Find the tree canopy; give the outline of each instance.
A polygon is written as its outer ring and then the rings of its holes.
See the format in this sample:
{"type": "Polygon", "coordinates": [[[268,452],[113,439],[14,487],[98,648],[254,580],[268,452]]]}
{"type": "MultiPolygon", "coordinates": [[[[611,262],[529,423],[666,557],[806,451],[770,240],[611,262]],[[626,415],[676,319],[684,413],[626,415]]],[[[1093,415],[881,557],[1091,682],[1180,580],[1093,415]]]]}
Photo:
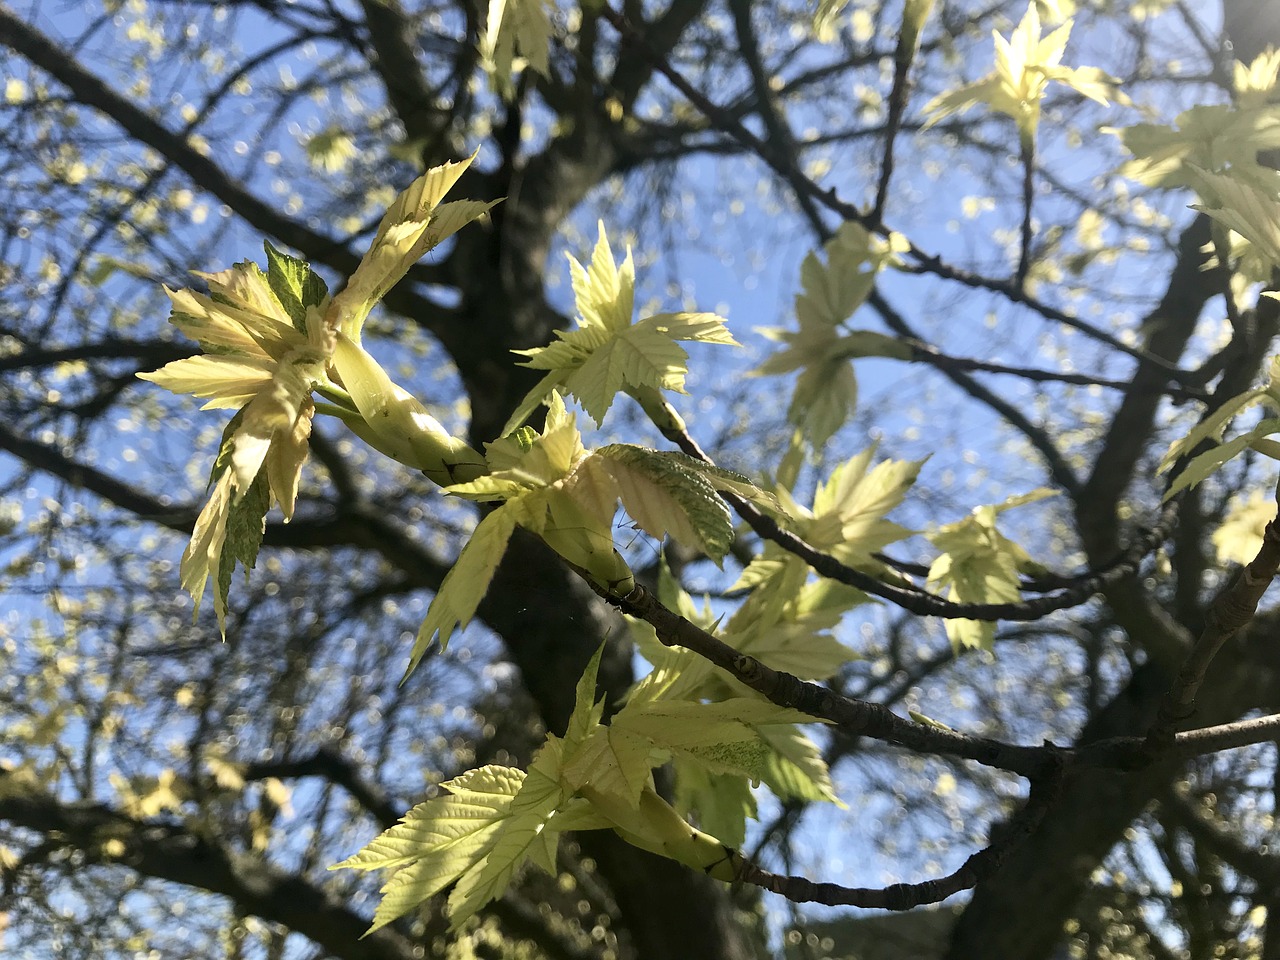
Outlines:
{"type": "Polygon", "coordinates": [[[1280,325],[1280,11],[1264,0],[827,0],[814,4],[380,0],[0,0],[5,215],[0,217],[0,637],[9,667],[0,683],[0,933],[15,956],[690,958],[1280,958],[1274,819],[1280,715],[1275,611],[1263,597],[1280,564],[1280,367],[1270,351],[1280,325]]]}

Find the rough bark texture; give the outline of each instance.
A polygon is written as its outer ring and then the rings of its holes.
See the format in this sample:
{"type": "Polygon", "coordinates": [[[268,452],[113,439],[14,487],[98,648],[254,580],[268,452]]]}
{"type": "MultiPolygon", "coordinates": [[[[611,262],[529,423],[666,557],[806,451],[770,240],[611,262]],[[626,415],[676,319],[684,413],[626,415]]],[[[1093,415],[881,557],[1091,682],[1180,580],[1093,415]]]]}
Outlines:
{"type": "MultiPolygon", "coordinates": [[[[1182,769],[1179,764],[1159,764],[1137,773],[1093,771],[1071,778],[1055,808],[995,877],[979,885],[955,927],[947,960],[1041,960],[1050,956],[1094,871],[1134,821],[1182,769]]],[[[1091,719],[1079,741],[1145,732],[1173,678],[1196,624],[1175,621],[1149,586],[1135,576],[1105,593],[1113,617],[1146,660],[1120,692],[1091,719]]],[[[1133,376],[1134,389],[1126,395],[1111,420],[1086,486],[1075,502],[1076,525],[1092,564],[1116,553],[1125,529],[1117,514],[1148,446],[1137,439],[1151,436],[1159,397],[1148,388],[1161,374],[1141,365],[1133,376]]],[[[1151,333],[1146,346],[1151,353],[1177,363],[1193,334],[1202,309],[1222,290],[1221,274],[1202,270],[1203,246],[1209,239],[1208,221],[1201,215],[1184,231],[1164,298],[1146,321],[1151,333]]],[[[1244,653],[1249,640],[1221,652],[1210,681],[1201,691],[1195,723],[1208,724],[1239,718],[1243,710],[1267,700],[1266,671],[1244,653]]],[[[1235,41],[1234,57],[1247,61],[1280,38],[1280,7],[1265,0],[1225,0],[1225,32],[1235,41]]],[[[1214,396],[1224,399],[1244,390],[1257,374],[1263,350],[1274,331],[1274,311],[1264,303],[1252,334],[1228,362],[1214,396]]],[[[1196,500],[1186,498],[1183,523],[1195,523],[1196,500]]],[[[1247,636],[1255,638],[1266,629],[1256,623],[1247,636]]],[[[1192,576],[1200,565],[1190,561],[1183,576],[1192,576]]]]}

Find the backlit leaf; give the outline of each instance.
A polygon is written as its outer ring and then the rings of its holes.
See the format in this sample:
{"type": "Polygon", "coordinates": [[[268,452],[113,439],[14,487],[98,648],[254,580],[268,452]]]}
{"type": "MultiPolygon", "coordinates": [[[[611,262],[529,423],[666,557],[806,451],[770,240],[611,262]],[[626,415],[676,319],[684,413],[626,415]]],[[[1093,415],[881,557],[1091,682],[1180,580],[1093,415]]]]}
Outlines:
{"type": "Polygon", "coordinates": [[[419,631],[411,654],[406,676],[414,670],[434,637],[438,636],[442,649],[446,646],[454,630],[467,624],[474,614],[506,550],[507,544],[516,524],[515,515],[505,506],[492,511],[480,521],[435,595],[419,631]]]}

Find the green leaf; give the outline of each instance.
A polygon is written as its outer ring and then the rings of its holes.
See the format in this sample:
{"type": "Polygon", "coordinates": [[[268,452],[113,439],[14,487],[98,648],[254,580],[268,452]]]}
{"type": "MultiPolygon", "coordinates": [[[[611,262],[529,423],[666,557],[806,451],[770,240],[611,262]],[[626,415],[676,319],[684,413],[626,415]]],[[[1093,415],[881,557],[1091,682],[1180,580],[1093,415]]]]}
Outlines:
{"type": "Polygon", "coordinates": [[[757,329],[764,336],[786,344],[786,348],[770,356],[753,372],[757,375],[774,375],[800,370],[788,411],[788,421],[800,427],[803,436],[815,449],[822,447],[853,413],[857,399],[857,382],[849,360],[860,357],[877,356],[909,360],[915,355],[909,346],[890,336],[861,329],[841,334],[841,327],[871,294],[881,269],[898,262],[906,243],[894,234],[888,240],[871,234],[859,224],[847,221],[823,247],[827,263],[811,252],[801,266],[801,291],[794,299],[798,331],[769,328],[757,329]]]}
{"type": "Polygon", "coordinates": [[[255,566],[257,554],[265,532],[265,517],[270,505],[271,495],[265,472],[260,472],[248,489],[242,495],[232,498],[226,526],[226,536],[218,568],[216,605],[219,610],[225,610],[234,569],[237,562],[241,564],[247,574],[255,566]]]}
{"type": "MultiPolygon", "coordinates": [[[[609,727],[612,733],[641,738],[655,747],[677,753],[696,753],[704,759],[714,756],[726,764],[732,763],[735,754],[730,751],[716,753],[731,744],[759,743],[759,736],[755,728],[763,724],[814,722],[813,718],[797,710],[780,707],[756,697],[736,697],[713,703],[702,703],[690,700],[651,700],[638,703],[631,700],[613,719],[609,727]]],[[[741,754],[743,763],[754,763],[758,753],[741,754]]],[[[750,774],[757,772],[754,768],[737,767],[740,771],[750,774]]]]}
{"type": "Polygon", "coordinates": [[[273,293],[290,318],[295,329],[306,335],[306,315],[308,307],[321,307],[328,296],[328,289],[323,279],[313,272],[309,263],[280,252],[268,241],[263,241],[268,263],[267,275],[268,283],[273,293]]]}
{"type": "Polygon", "coordinates": [[[920,35],[934,5],[934,0],[906,0],[900,34],[900,49],[907,51],[908,55],[913,55],[918,47],[920,35]]]}
{"type": "Polygon", "coordinates": [[[677,757],[674,763],[675,783],[675,806],[679,813],[730,847],[739,848],[745,844],[746,820],[756,818],[757,808],[748,777],[743,775],[714,773],[700,762],[677,757]]]}
{"type": "Polygon", "coordinates": [[[596,451],[592,461],[614,478],[620,500],[627,512],[645,532],[659,539],[668,534],[678,541],[701,549],[714,559],[721,559],[732,545],[733,525],[729,510],[704,470],[694,467],[691,458],[676,456],[626,444],[613,444],[596,451]]]}
{"type": "Polygon", "coordinates": [[[1231,420],[1251,407],[1266,400],[1268,387],[1257,387],[1237,395],[1226,401],[1216,410],[1197,423],[1185,436],[1171,444],[1158,466],[1158,472],[1164,472],[1168,470],[1205,440],[1220,440],[1231,420]]]}
{"type": "Polygon", "coordinates": [[[668,756],[647,740],[610,725],[597,727],[583,746],[582,750],[566,768],[566,781],[578,790],[588,783],[596,790],[619,798],[634,807],[644,789],[652,784],[651,770],[665,761],[668,756]]]}
{"type": "Polygon", "coordinates": [[[741,572],[737,580],[729,587],[727,592],[731,594],[746,590],[752,590],[780,575],[789,566],[790,560],[784,557],[772,556],[761,554],[754,557],[741,572]]]}
{"type": "Polygon", "coordinates": [[[578,329],[556,332],[556,340],[544,347],[513,351],[527,358],[522,365],[550,372],[525,396],[503,430],[504,434],[520,424],[557,385],[572,394],[599,426],[619,391],[625,389],[665,389],[683,392],[688,355],[676,342],[682,340],[736,345],[720,317],[704,313],[679,313],[654,315],[633,324],[635,273],[630,251],[620,267],[615,263],[602,222],[590,264],[585,266],[570,256],[570,268],[578,315],[578,329]]]}
{"type": "Polygon", "coordinates": [[[1251,430],[1224,443],[1218,445],[1192,458],[1185,468],[1170,486],[1164,497],[1167,500],[1182,489],[1194,487],[1218,470],[1221,466],[1268,435],[1280,432],[1280,418],[1268,418],[1261,421],[1251,430]]]}
{"type": "Polygon", "coordinates": [[[572,286],[581,323],[584,328],[616,333],[630,326],[633,312],[635,275],[634,264],[629,248],[620,269],[616,263],[602,221],[598,221],[598,239],[589,265],[585,266],[570,255],[569,260],[572,286]]]}
{"type": "Polygon", "coordinates": [[[506,813],[525,776],[524,770],[498,765],[488,765],[467,772],[441,785],[448,793],[415,805],[393,826],[368,843],[360,852],[328,869],[395,869],[421,858],[431,851],[465,845],[479,827],[494,822],[506,813]]]}
{"type": "MultiPolygon", "coordinates": [[[[1001,505],[976,507],[969,517],[928,534],[928,538],[942,553],[929,568],[928,582],[936,588],[945,589],[947,598],[960,603],[1012,603],[1020,599],[1020,573],[1032,567],[1032,561],[1022,548],[999,532],[995,525],[996,517],[1006,510],[1055,495],[1054,491],[1040,488],[1027,494],[1010,498],[1001,505]]],[[[955,648],[991,648],[995,630],[995,622],[953,618],[945,621],[947,635],[955,648]]]]}
{"type": "Polygon", "coordinates": [[[516,524],[515,514],[505,505],[493,511],[480,521],[435,595],[417,635],[405,676],[409,675],[417,666],[434,636],[438,635],[443,649],[455,629],[466,626],[484,595],[505,552],[507,544],[516,524]]]}
{"type": "Polygon", "coordinates": [[[206,491],[211,490],[225,471],[231,467],[234,451],[234,436],[242,424],[245,416],[245,408],[241,407],[232,417],[225,426],[221,437],[218,451],[211,469],[206,491]]]}
{"type": "Polygon", "coordinates": [[[964,112],[975,104],[984,103],[991,109],[1015,119],[1024,141],[1034,136],[1040,116],[1041,101],[1050,82],[1058,82],[1105,106],[1117,82],[1095,67],[1068,68],[1060,65],[1071,30],[1070,21],[1043,38],[1037,7],[1032,3],[1018,26],[1007,39],[995,32],[995,69],[983,79],[935,98],[923,107],[931,125],[952,114],[964,112]]]}
{"type": "Polygon", "coordinates": [[[682,752],[712,772],[729,775],[735,774],[745,776],[756,782],[762,778],[770,751],[766,744],[757,736],[738,741],[719,742],[687,747],[682,752]]]}
{"type": "Polygon", "coordinates": [[[506,99],[511,99],[514,93],[513,77],[516,73],[516,57],[517,51],[528,68],[544,76],[548,75],[548,50],[552,35],[552,27],[546,0],[489,0],[485,29],[480,38],[479,47],[483,65],[495,89],[506,99]]]}
{"type": "Polygon", "coordinates": [[[820,580],[804,586],[798,597],[785,603],[774,622],[742,622],[742,635],[737,634],[739,623],[736,617],[724,638],[726,642],[770,667],[809,680],[824,680],[833,676],[849,661],[857,658],[856,654],[827,631],[839,623],[845,612],[854,606],[870,600],[863,592],[835,583],[831,593],[840,597],[840,602],[821,610],[801,610],[796,604],[812,591],[828,589],[832,581],[820,580]]]}
{"type": "Polygon", "coordinates": [[[598,671],[605,647],[603,641],[588,662],[577,684],[575,694],[575,706],[568,723],[564,739],[566,760],[584,743],[586,739],[599,724],[603,711],[603,699],[597,700],[596,695],[598,671]]]}
{"type": "MultiPolygon", "coordinates": [[[[614,545],[609,524],[590,513],[565,489],[556,488],[548,491],[541,501],[545,506],[540,514],[533,516],[522,514],[520,523],[539,533],[548,545],[570,563],[585,570],[597,583],[612,593],[624,595],[632,589],[634,582],[630,569],[614,545]]],[[[519,501],[533,500],[532,494],[519,501]]]]}
{"type": "Polygon", "coordinates": [[[1280,105],[1266,103],[1265,99],[1248,105],[1210,104],[1196,105],[1178,115],[1170,126],[1144,123],[1109,132],[1117,134],[1135,158],[1121,167],[1120,174],[1146,185],[1163,188],[1195,188],[1199,185],[1196,170],[1216,172],[1229,169],[1234,174],[1261,172],[1257,159],[1258,153],[1280,147],[1280,105]]]}
{"type": "Polygon", "coordinates": [[[535,854],[536,846],[549,840],[543,834],[561,802],[566,799],[562,790],[560,753],[556,741],[550,741],[538,751],[517,793],[511,802],[508,814],[499,824],[488,853],[462,876],[449,898],[447,907],[452,929],[457,930],[465,921],[506,890],[517,870],[533,855],[545,860],[545,854],[535,854]]]}
{"type": "Polygon", "coordinates": [[[885,515],[899,505],[914,482],[926,460],[912,461],[887,460],[870,467],[876,448],[871,447],[837,467],[815,493],[813,510],[811,516],[795,524],[799,533],[816,548],[830,552],[847,565],[880,565],[870,556],[885,546],[910,535],[911,531],[886,519],[885,515]]]}
{"type": "Polygon", "coordinates": [[[845,808],[835,793],[829,770],[817,745],[795,724],[759,727],[760,736],[771,747],[761,778],[780,799],[800,799],[818,802],[830,802],[845,808]]]}
{"type": "Polygon", "coordinates": [[[359,344],[362,327],[373,306],[397,283],[422,256],[470,221],[481,216],[497,202],[463,201],[441,205],[442,198],[457,182],[476,157],[474,153],[463,161],[446,163],[427,170],[396,197],[381,220],[368,250],[342,290],[334,296],[326,317],[342,333],[359,344]]]}
{"type": "Polygon", "coordinates": [[[1254,559],[1262,545],[1266,525],[1277,516],[1276,498],[1255,490],[1247,500],[1238,496],[1234,497],[1221,524],[1211,537],[1220,563],[1233,563],[1246,564],[1254,559]]]}
{"type": "Polygon", "coordinates": [[[579,365],[563,376],[563,384],[567,392],[573,395],[597,424],[601,424],[617,393],[626,385],[682,390],[688,355],[681,347],[658,331],[641,327],[637,325],[615,333],[611,339],[594,351],[579,365]]]}
{"type": "Polygon", "coordinates": [[[376,911],[370,933],[389,923],[448,886],[481,860],[493,843],[500,823],[509,816],[513,801],[527,776],[520,769],[491,765],[471,771],[442,785],[451,793],[417,804],[397,824],[369,843],[361,852],[329,869],[391,869],[396,871],[382,889],[384,895],[376,911]]]}
{"type": "Polygon", "coordinates": [[[857,382],[853,367],[842,358],[832,361],[825,361],[806,368],[797,378],[787,414],[788,421],[798,427],[814,449],[820,449],[850,419],[857,405],[857,382]]]}

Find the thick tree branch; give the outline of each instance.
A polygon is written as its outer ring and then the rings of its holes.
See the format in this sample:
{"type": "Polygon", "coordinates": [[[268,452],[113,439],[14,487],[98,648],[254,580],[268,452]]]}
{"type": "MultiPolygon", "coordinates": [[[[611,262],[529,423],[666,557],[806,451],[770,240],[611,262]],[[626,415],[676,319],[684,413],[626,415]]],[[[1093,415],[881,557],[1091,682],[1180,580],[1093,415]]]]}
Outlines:
{"type": "Polygon", "coordinates": [[[341,787],[371,815],[375,818],[383,830],[393,827],[404,814],[404,809],[391,801],[377,784],[370,782],[362,776],[358,765],[333,748],[322,747],[308,755],[286,760],[263,760],[248,764],[242,774],[245,780],[259,780],[273,777],[283,779],[306,777],[318,777],[341,787]]]}
{"type": "Polygon", "coordinates": [[[0,772],[0,819],[46,835],[57,835],[61,841],[84,851],[98,851],[108,840],[119,840],[125,851],[114,859],[142,875],[224,895],[245,912],[296,931],[341,960],[411,960],[419,956],[416,945],[387,927],[363,937],[370,920],[351,911],[341,900],[304,877],[285,873],[258,857],[240,854],[215,844],[206,836],[177,823],[135,820],[99,803],[63,803],[55,797],[23,785],[10,775],[0,772]]]}
{"type": "Polygon", "coordinates": [[[1204,628],[1189,652],[1173,685],[1161,704],[1155,721],[1148,734],[1148,742],[1154,748],[1170,740],[1177,725],[1194,713],[1196,697],[1204,681],[1210,664],[1226,642],[1250,622],[1263,595],[1275,577],[1280,563],[1280,519],[1274,519],[1265,526],[1263,541],[1256,556],[1237,575],[1229,587],[1215,599],[1207,614],[1204,628]]]}
{"type": "Polygon", "coordinates": [[[1161,763],[1269,741],[1280,731],[1280,715],[1227,723],[1178,734],[1154,748],[1144,736],[1116,736],[1067,749],[1048,742],[1038,746],[1019,745],[920,724],[900,717],[884,705],[845,696],[826,687],[771,668],[665,607],[652,593],[638,583],[625,597],[612,594],[581,572],[600,597],[620,611],[651,624],[662,644],[689,649],[779,706],[797,709],[815,718],[835,724],[846,734],[881,740],[918,753],[971,760],[1037,781],[1057,769],[1100,768],[1135,770],[1161,763]]]}

